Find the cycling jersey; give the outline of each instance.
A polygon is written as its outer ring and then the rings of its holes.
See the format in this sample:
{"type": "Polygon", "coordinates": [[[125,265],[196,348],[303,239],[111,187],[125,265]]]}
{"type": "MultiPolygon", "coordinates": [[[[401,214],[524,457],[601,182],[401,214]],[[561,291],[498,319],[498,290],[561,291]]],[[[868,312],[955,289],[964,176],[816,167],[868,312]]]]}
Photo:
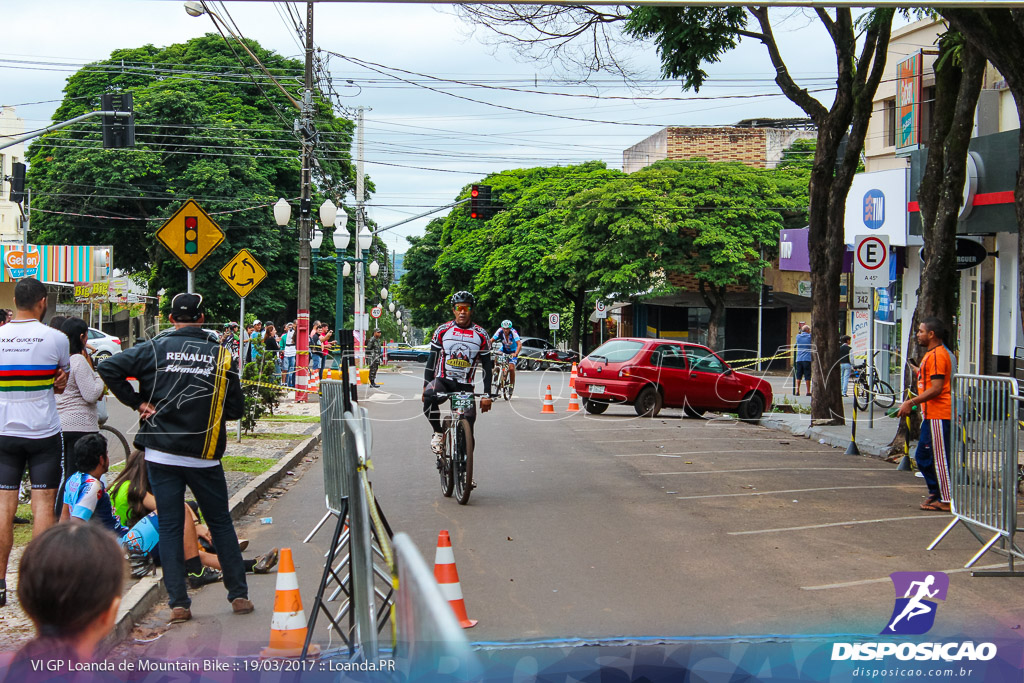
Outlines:
{"type": "Polygon", "coordinates": [[[153,511],[130,529],[121,524],[120,520],[115,516],[111,501],[101,481],[88,473],[77,472],[68,478],[63,502],[69,506],[71,517],[87,521],[93,519],[103,527],[115,533],[124,547],[134,554],[146,554],[153,550],[159,542],[159,531],[157,514],[153,511]]]}
{"type": "Polygon", "coordinates": [[[517,331],[513,328],[509,330],[509,337],[504,334],[503,328],[495,332],[492,339],[500,345],[500,350],[504,353],[509,354],[513,353],[517,350],[520,337],[517,331]]]}
{"type": "Polygon", "coordinates": [[[69,341],[66,335],[35,320],[13,320],[0,328],[0,393],[4,397],[0,404],[0,435],[37,439],[60,433],[61,427],[53,387],[58,368],[70,372],[69,341]]]}
{"type": "MultiPolygon", "coordinates": [[[[431,354],[436,357],[436,363],[430,372],[424,374],[427,382],[435,378],[450,379],[463,384],[472,384],[477,363],[487,358],[489,369],[490,353],[489,337],[484,329],[474,324],[467,328],[461,328],[452,320],[436,329],[430,344],[431,354]]],[[[489,384],[489,374],[485,372],[485,384],[489,384]]],[[[485,391],[490,392],[490,386],[486,386],[485,391]]]]}

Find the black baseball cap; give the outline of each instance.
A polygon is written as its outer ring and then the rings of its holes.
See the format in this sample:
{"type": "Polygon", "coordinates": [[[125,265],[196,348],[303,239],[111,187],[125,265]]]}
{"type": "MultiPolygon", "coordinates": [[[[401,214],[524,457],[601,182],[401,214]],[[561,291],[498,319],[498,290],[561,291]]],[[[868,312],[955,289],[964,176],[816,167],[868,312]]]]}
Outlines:
{"type": "Polygon", "coordinates": [[[194,293],[179,293],[172,299],[170,312],[170,316],[179,321],[184,322],[194,322],[203,312],[203,299],[202,295],[194,293]]]}

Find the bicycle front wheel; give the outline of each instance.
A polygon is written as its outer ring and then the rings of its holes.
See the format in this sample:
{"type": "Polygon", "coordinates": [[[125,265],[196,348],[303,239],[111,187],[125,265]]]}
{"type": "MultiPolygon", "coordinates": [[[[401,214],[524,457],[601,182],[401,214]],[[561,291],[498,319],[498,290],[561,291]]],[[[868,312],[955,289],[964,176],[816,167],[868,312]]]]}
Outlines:
{"type": "Polygon", "coordinates": [[[453,468],[453,463],[455,451],[455,440],[454,436],[455,432],[450,417],[445,417],[443,424],[443,430],[444,437],[442,454],[439,457],[438,467],[442,493],[444,497],[452,497],[454,487],[453,468]]]}
{"type": "Polygon", "coordinates": [[[513,389],[510,373],[506,372],[503,375],[500,387],[502,396],[505,401],[509,401],[512,395],[513,389]]]}
{"type": "Polygon", "coordinates": [[[868,407],[870,399],[870,393],[866,384],[862,381],[858,380],[854,385],[854,401],[858,410],[866,410],[868,407]]]}
{"type": "Polygon", "coordinates": [[[894,405],[896,397],[895,393],[891,386],[886,382],[881,380],[874,381],[874,393],[873,400],[878,407],[884,409],[890,408],[894,405]]]}
{"type": "Polygon", "coordinates": [[[455,429],[455,441],[456,447],[454,464],[453,468],[456,499],[462,506],[468,503],[473,485],[473,460],[474,440],[469,421],[465,419],[460,419],[455,429]]]}
{"type": "Polygon", "coordinates": [[[100,432],[107,442],[107,452],[111,464],[113,464],[126,461],[131,451],[130,445],[126,437],[118,430],[108,424],[100,425],[100,432]]]}

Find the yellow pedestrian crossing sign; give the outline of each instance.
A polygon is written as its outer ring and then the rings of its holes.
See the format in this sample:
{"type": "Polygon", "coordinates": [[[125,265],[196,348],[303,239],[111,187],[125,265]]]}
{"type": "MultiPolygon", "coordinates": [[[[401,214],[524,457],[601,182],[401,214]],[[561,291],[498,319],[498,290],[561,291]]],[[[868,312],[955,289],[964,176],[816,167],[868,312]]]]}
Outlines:
{"type": "Polygon", "coordinates": [[[217,246],[224,241],[225,235],[216,223],[194,200],[189,199],[178,210],[156,233],[156,238],[190,270],[195,270],[217,246]]]}
{"type": "Polygon", "coordinates": [[[259,284],[267,277],[268,273],[248,250],[242,249],[221,269],[220,275],[235,292],[239,296],[244,298],[259,284]]]}

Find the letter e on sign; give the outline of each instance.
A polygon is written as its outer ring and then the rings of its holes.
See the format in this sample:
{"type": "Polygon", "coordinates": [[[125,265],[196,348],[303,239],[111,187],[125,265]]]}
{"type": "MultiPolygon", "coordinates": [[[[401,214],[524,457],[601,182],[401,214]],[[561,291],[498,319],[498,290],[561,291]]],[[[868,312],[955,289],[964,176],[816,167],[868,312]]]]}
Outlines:
{"type": "Polygon", "coordinates": [[[885,287],[890,284],[889,271],[889,241],[886,235],[862,235],[857,237],[855,242],[854,275],[854,287],[885,287]]]}

